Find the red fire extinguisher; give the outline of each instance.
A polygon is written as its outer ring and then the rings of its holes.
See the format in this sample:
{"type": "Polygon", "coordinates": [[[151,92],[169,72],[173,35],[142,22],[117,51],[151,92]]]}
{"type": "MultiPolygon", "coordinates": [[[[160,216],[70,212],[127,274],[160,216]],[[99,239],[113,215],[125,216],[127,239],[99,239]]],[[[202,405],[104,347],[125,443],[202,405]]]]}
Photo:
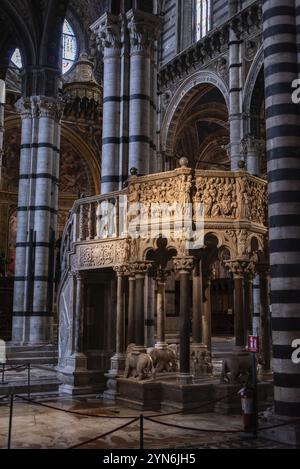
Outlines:
{"type": "Polygon", "coordinates": [[[254,431],[255,427],[255,423],[254,402],[254,394],[252,389],[250,388],[242,388],[239,392],[239,394],[241,398],[242,410],[244,429],[245,432],[250,432],[254,431]]]}

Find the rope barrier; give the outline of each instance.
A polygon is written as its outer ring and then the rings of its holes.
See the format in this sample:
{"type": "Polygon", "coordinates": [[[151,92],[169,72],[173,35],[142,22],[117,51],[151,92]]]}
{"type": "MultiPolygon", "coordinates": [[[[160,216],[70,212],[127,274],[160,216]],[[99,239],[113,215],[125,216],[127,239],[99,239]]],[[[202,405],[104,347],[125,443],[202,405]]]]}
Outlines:
{"type": "Polygon", "coordinates": [[[5,373],[13,371],[22,372],[20,371],[24,371],[29,368],[27,367],[30,365],[17,365],[19,366],[8,368],[9,369],[4,369],[5,373]]]}
{"type": "Polygon", "coordinates": [[[97,436],[97,437],[87,440],[86,441],[79,444],[74,445],[66,449],[75,449],[81,447],[85,445],[96,441],[102,438],[104,438],[110,435],[127,427],[136,422],[141,418],[139,417],[136,418],[131,420],[131,421],[124,424],[115,429],[105,433],[97,436]]]}
{"type": "Polygon", "coordinates": [[[24,396],[16,395],[16,397],[20,399],[28,402],[33,404],[34,405],[40,406],[54,410],[60,411],[71,414],[76,415],[83,417],[103,418],[108,419],[132,419],[137,417],[132,415],[128,416],[116,416],[92,414],[84,413],[81,412],[64,409],[47,404],[36,401],[32,399],[25,398],[24,396]]]}
{"type": "MultiPolygon", "coordinates": [[[[117,419],[122,420],[120,419],[125,419],[136,418],[132,415],[128,416],[112,416],[95,414],[91,414],[75,411],[64,409],[54,406],[36,401],[32,399],[26,398],[20,395],[15,396],[20,399],[31,403],[34,405],[39,405],[46,408],[76,415],[83,417],[104,418],[117,419]]],[[[194,411],[221,401],[232,395],[236,394],[236,391],[216,400],[207,402],[200,405],[196,407],[189,409],[166,413],[158,413],[147,416],[149,417],[162,417],[182,414],[186,414],[192,411],[194,411]]]]}
{"type": "Polygon", "coordinates": [[[161,425],[180,429],[185,430],[201,432],[208,433],[240,433],[244,431],[242,430],[230,430],[210,429],[201,429],[193,427],[188,427],[170,423],[164,422],[159,421],[152,418],[146,417],[144,415],[144,419],[151,422],[161,425]]]}

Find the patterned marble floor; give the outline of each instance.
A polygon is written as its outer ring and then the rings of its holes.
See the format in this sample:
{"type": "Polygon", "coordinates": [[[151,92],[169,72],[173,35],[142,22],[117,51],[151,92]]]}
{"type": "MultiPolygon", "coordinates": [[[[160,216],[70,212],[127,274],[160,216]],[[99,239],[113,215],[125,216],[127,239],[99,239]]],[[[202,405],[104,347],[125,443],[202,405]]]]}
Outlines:
{"type": "MultiPolygon", "coordinates": [[[[66,449],[114,429],[124,424],[126,420],[113,419],[112,417],[119,416],[138,417],[138,413],[132,410],[104,404],[96,398],[83,398],[71,399],[67,397],[63,398],[44,400],[36,399],[48,405],[55,406],[65,410],[70,410],[85,414],[101,414],[106,418],[87,417],[38,406],[17,400],[14,404],[12,434],[12,448],[29,448],[44,449],[49,448],[66,449]]],[[[206,449],[229,448],[268,448],[284,448],[284,446],[260,438],[254,441],[244,439],[240,433],[226,433],[231,430],[236,431],[242,429],[241,416],[225,416],[213,414],[193,414],[189,415],[174,415],[158,418],[160,420],[177,425],[191,427],[192,429],[186,430],[163,426],[153,422],[145,421],[145,449],[156,449],[201,448],[206,449]],[[205,428],[206,432],[198,432],[192,428],[205,428]],[[213,429],[224,430],[224,434],[213,432],[213,429]]],[[[81,448],[90,449],[137,449],[139,445],[139,421],[107,437],[85,445],[81,448]]],[[[9,411],[9,407],[6,402],[0,400],[0,448],[6,449],[9,411]]],[[[154,414],[149,412],[144,415],[154,414]]]]}

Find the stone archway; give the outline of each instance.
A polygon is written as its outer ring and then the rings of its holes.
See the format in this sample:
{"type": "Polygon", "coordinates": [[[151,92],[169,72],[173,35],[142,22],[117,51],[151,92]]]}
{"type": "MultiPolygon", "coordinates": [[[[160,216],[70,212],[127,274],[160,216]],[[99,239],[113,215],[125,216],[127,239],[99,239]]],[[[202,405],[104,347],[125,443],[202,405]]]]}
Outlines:
{"type": "Polygon", "coordinates": [[[209,84],[215,86],[222,94],[228,110],[229,108],[229,90],[227,84],[216,74],[210,71],[198,71],[186,79],[177,90],[170,102],[163,120],[162,127],[161,136],[162,150],[168,154],[172,154],[174,146],[174,141],[176,134],[176,130],[182,113],[187,103],[198,93],[202,85],[209,84]]]}
{"type": "Polygon", "coordinates": [[[222,169],[229,169],[229,160],[226,151],[226,147],[229,142],[228,115],[228,90],[226,84],[216,75],[212,72],[205,72],[201,71],[194,74],[180,86],[168,106],[162,127],[162,148],[167,156],[184,156],[188,158],[192,167],[200,169],[207,169],[203,162],[212,162],[218,158],[222,159],[219,164],[223,165],[222,169]]]}

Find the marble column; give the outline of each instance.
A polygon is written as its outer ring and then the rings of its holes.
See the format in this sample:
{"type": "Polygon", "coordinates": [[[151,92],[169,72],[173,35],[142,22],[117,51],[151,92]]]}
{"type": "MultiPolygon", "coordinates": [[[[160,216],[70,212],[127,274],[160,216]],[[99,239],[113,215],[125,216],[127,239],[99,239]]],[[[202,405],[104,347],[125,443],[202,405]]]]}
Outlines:
{"type": "MultiPolygon", "coordinates": [[[[297,24],[299,29],[299,11],[298,0],[266,0],[262,3],[263,13],[263,38],[264,58],[266,123],[269,196],[269,232],[273,344],[274,393],[275,415],[285,417],[300,417],[300,366],[291,360],[293,340],[299,338],[300,324],[300,253],[299,249],[300,237],[300,213],[299,196],[300,184],[299,180],[300,164],[299,152],[300,142],[300,129],[299,102],[291,99],[293,81],[299,78],[299,67],[297,53],[297,24]]],[[[299,428],[293,437],[299,441],[299,428]]],[[[289,434],[291,442],[292,434],[290,430],[289,434]]]]}
{"type": "Polygon", "coordinates": [[[239,347],[246,347],[245,336],[244,304],[243,297],[243,285],[244,287],[243,279],[243,275],[239,273],[235,273],[233,279],[234,277],[234,305],[235,327],[235,345],[239,347]]]}
{"type": "Polygon", "coordinates": [[[129,141],[129,98],[130,92],[129,88],[130,84],[130,44],[128,31],[126,14],[122,14],[121,19],[121,45],[120,80],[120,129],[119,134],[120,134],[119,157],[119,189],[121,190],[125,181],[128,179],[128,163],[129,141]]]}
{"type": "Polygon", "coordinates": [[[117,296],[116,319],[116,352],[112,359],[113,365],[115,366],[111,368],[118,374],[125,369],[125,311],[124,284],[125,276],[127,273],[127,268],[124,266],[116,266],[115,270],[117,274],[117,296]]]}
{"type": "Polygon", "coordinates": [[[256,176],[260,176],[261,171],[260,170],[260,156],[261,144],[260,140],[256,139],[253,137],[248,137],[247,142],[246,140],[247,152],[247,171],[251,174],[256,176]]]}
{"type": "Polygon", "coordinates": [[[203,343],[207,350],[209,356],[211,359],[212,347],[212,320],[211,315],[212,317],[211,304],[211,287],[212,271],[207,271],[203,273],[204,295],[203,302],[203,343]]]}
{"type": "Polygon", "coordinates": [[[130,54],[130,106],[129,113],[130,117],[129,128],[129,154],[128,175],[131,168],[135,167],[140,175],[148,174],[150,169],[150,155],[155,144],[153,141],[153,113],[151,107],[151,103],[153,96],[153,86],[154,82],[151,78],[153,73],[153,56],[152,48],[157,37],[160,25],[160,20],[157,16],[138,10],[133,9],[127,13],[128,27],[131,45],[130,54]]]}
{"type": "Polygon", "coordinates": [[[242,53],[241,49],[242,41],[238,33],[231,26],[229,33],[229,85],[230,89],[229,100],[229,113],[230,135],[230,150],[231,170],[235,171],[239,169],[239,162],[241,159],[241,144],[243,132],[242,107],[242,53]]]}
{"type": "Polygon", "coordinates": [[[57,99],[41,96],[20,99],[17,104],[17,108],[21,116],[22,128],[20,166],[18,210],[18,225],[16,247],[16,262],[14,292],[13,327],[13,342],[32,344],[50,342],[52,338],[54,273],[55,255],[55,237],[57,221],[58,199],[58,184],[60,119],[62,110],[61,104],[57,99]]]}
{"type": "Polygon", "coordinates": [[[75,276],[76,278],[76,295],[75,306],[74,329],[73,357],[76,360],[81,358],[85,359],[85,355],[83,353],[83,345],[84,323],[84,314],[85,310],[84,305],[84,283],[83,274],[80,272],[76,272],[75,276]]]}
{"type": "Polygon", "coordinates": [[[178,378],[179,384],[188,384],[192,382],[192,375],[190,371],[190,328],[191,324],[190,309],[190,279],[194,264],[194,257],[178,257],[173,259],[174,269],[179,272],[180,278],[180,372],[178,378]]]}
{"type": "Polygon", "coordinates": [[[103,120],[102,143],[101,187],[102,194],[118,190],[120,185],[119,166],[120,125],[121,80],[121,24],[120,17],[106,12],[100,19],[93,24],[91,28],[98,36],[102,44],[103,52],[103,120]]]}
{"type": "Polygon", "coordinates": [[[244,267],[249,263],[239,260],[233,260],[231,261],[226,261],[225,265],[233,275],[234,289],[234,321],[235,339],[235,343],[236,347],[245,348],[246,344],[246,323],[245,318],[244,299],[244,267]]]}
{"type": "Polygon", "coordinates": [[[253,316],[252,318],[253,312],[253,276],[248,273],[245,275],[244,282],[244,307],[245,319],[244,317],[245,323],[245,344],[249,343],[248,342],[248,335],[251,335],[253,330],[253,316]]]}
{"type": "Polygon", "coordinates": [[[0,80],[0,190],[2,187],[2,179],[3,175],[2,171],[3,159],[3,149],[4,129],[4,114],[5,108],[6,92],[5,81],[1,79],[0,80]]]}
{"type": "Polygon", "coordinates": [[[134,351],[140,353],[145,351],[145,286],[145,277],[150,266],[152,262],[144,261],[140,261],[134,263],[130,265],[130,269],[135,275],[136,284],[135,299],[135,347],[134,351]]]}
{"type": "Polygon", "coordinates": [[[166,283],[169,273],[162,270],[160,270],[157,275],[156,279],[157,291],[157,340],[154,348],[161,349],[165,349],[169,346],[166,342],[166,329],[165,331],[166,323],[166,293],[165,291],[166,287],[166,283]]]}
{"type": "Polygon", "coordinates": [[[117,265],[114,269],[117,274],[117,292],[116,315],[115,319],[116,321],[116,340],[115,353],[112,357],[110,370],[105,375],[107,382],[106,384],[107,388],[103,394],[103,398],[109,400],[115,400],[118,393],[117,384],[117,378],[123,375],[125,368],[126,357],[125,352],[125,297],[124,299],[125,291],[125,287],[124,283],[125,279],[125,275],[128,275],[128,268],[124,265],[117,265]]]}
{"type": "Polygon", "coordinates": [[[193,344],[202,344],[203,333],[202,322],[202,315],[203,311],[202,307],[203,303],[203,295],[202,276],[201,261],[198,261],[194,269],[192,278],[193,284],[193,344]]]}
{"type": "Polygon", "coordinates": [[[128,330],[127,345],[129,345],[135,343],[135,280],[135,276],[131,274],[128,280],[129,284],[128,301],[128,330]]]}

